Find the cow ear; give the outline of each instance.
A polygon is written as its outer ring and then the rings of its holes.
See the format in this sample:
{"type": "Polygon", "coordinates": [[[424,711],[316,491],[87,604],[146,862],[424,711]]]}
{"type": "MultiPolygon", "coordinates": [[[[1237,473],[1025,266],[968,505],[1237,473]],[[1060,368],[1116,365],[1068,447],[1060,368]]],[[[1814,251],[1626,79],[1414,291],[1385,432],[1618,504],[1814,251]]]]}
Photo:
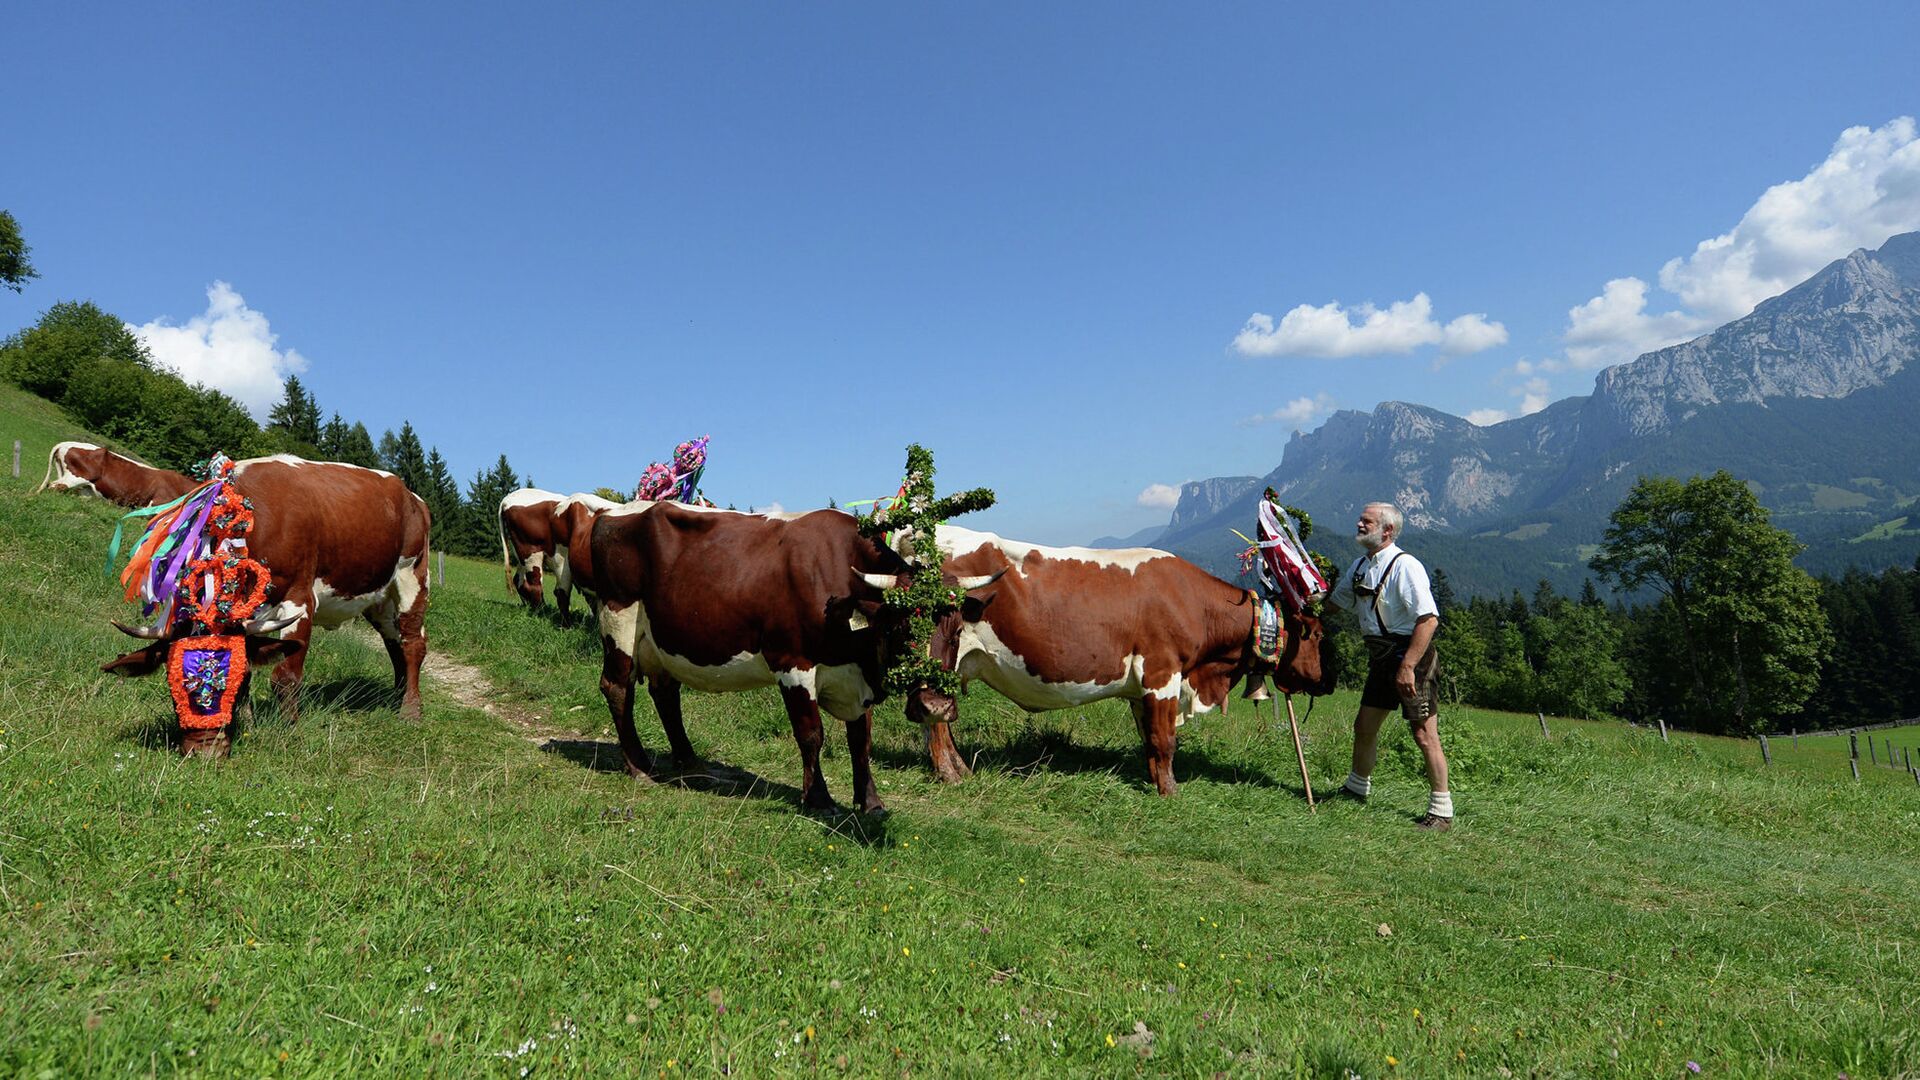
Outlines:
{"type": "Polygon", "coordinates": [[[127,677],[137,677],[150,674],[159,669],[166,660],[169,642],[157,642],[149,647],[125,654],[103,665],[101,671],[127,677]]]}
{"type": "Polygon", "coordinates": [[[263,666],[277,663],[289,656],[300,647],[301,643],[297,640],[250,636],[246,640],[246,653],[249,663],[255,666],[263,666]]]}
{"type": "Polygon", "coordinates": [[[979,622],[984,616],[985,610],[993,601],[997,595],[997,591],[980,594],[970,594],[964,597],[959,610],[963,620],[969,622],[979,622]]]}

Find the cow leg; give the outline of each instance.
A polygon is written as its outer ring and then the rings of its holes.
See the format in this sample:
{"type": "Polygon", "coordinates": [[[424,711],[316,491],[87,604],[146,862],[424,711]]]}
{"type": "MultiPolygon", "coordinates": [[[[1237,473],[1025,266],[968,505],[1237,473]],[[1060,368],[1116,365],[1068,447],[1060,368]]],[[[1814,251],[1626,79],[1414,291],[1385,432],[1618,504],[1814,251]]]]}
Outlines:
{"type": "Polygon", "coordinates": [[[574,624],[570,605],[571,599],[571,589],[557,582],[554,591],[554,602],[557,609],[557,619],[561,626],[570,627],[574,624]]]}
{"type": "Polygon", "coordinates": [[[870,764],[872,712],[870,708],[863,711],[858,718],[846,721],[847,740],[852,764],[852,778],[856,808],[863,813],[884,813],[886,809],[878,794],[870,764]]]}
{"type": "Polygon", "coordinates": [[[693,766],[698,760],[684,729],[681,702],[681,683],[663,674],[648,679],[648,691],[668,740],[675,765],[682,768],[693,766]]]}
{"type": "Polygon", "coordinates": [[[802,807],[808,810],[829,811],[836,809],[819,767],[819,755],[824,738],[812,670],[796,670],[780,673],[778,677],[782,699],[786,707],[802,759],[802,807]]]}
{"type": "Polygon", "coordinates": [[[421,714],[419,679],[427,649],[424,620],[428,599],[427,565],[423,560],[410,570],[404,569],[388,597],[366,611],[365,617],[381,636],[393,670],[395,691],[400,697],[399,714],[403,719],[418,720],[421,714]]]}
{"type": "Polygon", "coordinates": [[[210,729],[182,729],[180,755],[190,758],[197,757],[217,760],[229,757],[231,744],[228,727],[210,729]]]}
{"type": "MultiPolygon", "coordinates": [[[[300,619],[289,627],[282,636],[284,640],[298,643],[273,670],[270,679],[278,701],[281,714],[289,726],[297,723],[299,715],[298,697],[313,627],[311,616],[300,619]]],[[[310,594],[301,604],[311,604],[310,594]]]]}
{"type": "Polygon", "coordinates": [[[1148,697],[1132,702],[1137,726],[1142,734],[1144,755],[1148,771],[1162,796],[1171,796],[1177,792],[1173,769],[1173,761],[1177,740],[1175,723],[1179,708],[1178,698],[1148,697]]]}
{"type": "Polygon", "coordinates": [[[633,718],[633,691],[635,680],[635,666],[632,657],[621,651],[612,637],[603,634],[603,667],[601,689],[608,703],[628,774],[637,779],[651,779],[654,763],[638,737],[633,718]]]}

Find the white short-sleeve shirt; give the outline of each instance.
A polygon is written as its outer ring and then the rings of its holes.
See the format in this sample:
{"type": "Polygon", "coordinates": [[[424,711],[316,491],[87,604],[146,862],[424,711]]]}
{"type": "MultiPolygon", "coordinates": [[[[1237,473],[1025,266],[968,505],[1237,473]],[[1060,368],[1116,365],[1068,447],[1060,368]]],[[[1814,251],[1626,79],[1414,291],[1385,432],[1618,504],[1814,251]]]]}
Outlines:
{"type": "Polygon", "coordinates": [[[1426,568],[1418,559],[1395,545],[1389,545],[1356,561],[1335,585],[1330,600],[1338,607],[1354,612],[1362,634],[1411,635],[1419,617],[1438,614],[1426,568]],[[1385,624],[1384,629],[1376,623],[1372,597],[1360,597],[1355,588],[1356,583],[1368,589],[1379,588],[1379,613],[1385,624]],[[1383,573],[1388,574],[1386,582],[1380,581],[1383,573]]]}

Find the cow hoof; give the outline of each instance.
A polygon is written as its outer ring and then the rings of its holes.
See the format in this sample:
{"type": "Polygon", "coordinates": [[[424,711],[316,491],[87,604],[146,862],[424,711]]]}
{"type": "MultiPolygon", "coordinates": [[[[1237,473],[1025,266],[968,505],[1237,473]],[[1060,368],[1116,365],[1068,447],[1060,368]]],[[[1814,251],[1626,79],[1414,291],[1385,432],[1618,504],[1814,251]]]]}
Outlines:
{"type": "Polygon", "coordinates": [[[889,809],[880,801],[876,799],[871,802],[860,807],[861,813],[875,820],[885,819],[890,813],[889,809]]]}
{"type": "Polygon", "coordinates": [[[847,811],[835,802],[829,800],[824,803],[802,803],[801,812],[811,817],[824,818],[837,818],[846,816],[847,811]]]}
{"type": "Polygon", "coordinates": [[[652,785],[658,782],[656,777],[649,771],[635,766],[629,763],[626,767],[626,771],[629,777],[637,783],[645,785],[652,785]]]}
{"type": "Polygon", "coordinates": [[[962,762],[956,761],[936,763],[933,768],[935,778],[940,782],[946,784],[957,784],[972,776],[972,770],[962,762]]]}

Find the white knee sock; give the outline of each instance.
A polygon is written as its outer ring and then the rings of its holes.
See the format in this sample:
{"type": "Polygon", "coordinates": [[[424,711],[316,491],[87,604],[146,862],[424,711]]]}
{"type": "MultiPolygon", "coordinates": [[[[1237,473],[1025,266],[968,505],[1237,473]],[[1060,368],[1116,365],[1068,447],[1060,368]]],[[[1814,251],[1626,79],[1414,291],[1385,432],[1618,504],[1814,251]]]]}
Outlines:
{"type": "Polygon", "coordinates": [[[1370,795],[1371,787],[1370,777],[1361,776],[1354,772],[1350,771],[1344,785],[1347,790],[1362,797],[1370,795]]]}
{"type": "Polygon", "coordinates": [[[1429,808],[1429,814],[1433,816],[1451,818],[1454,814],[1450,792],[1442,791],[1431,792],[1429,808]]]}

